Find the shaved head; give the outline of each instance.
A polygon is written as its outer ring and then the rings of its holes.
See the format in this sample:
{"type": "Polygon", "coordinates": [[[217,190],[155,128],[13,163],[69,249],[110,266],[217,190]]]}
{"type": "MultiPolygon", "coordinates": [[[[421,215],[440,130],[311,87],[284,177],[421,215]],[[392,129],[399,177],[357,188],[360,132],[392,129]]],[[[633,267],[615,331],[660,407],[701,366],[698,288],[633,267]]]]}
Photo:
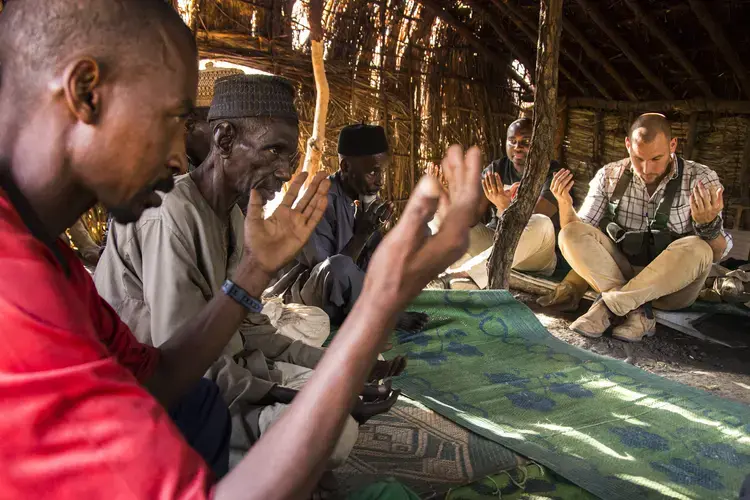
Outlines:
{"type": "Polygon", "coordinates": [[[672,137],[670,124],[665,116],[657,113],[649,113],[639,116],[633,123],[625,140],[625,144],[630,157],[631,163],[637,174],[647,186],[656,187],[668,173],[672,162],[672,155],[676,152],[677,140],[672,137]]]}
{"type": "Polygon", "coordinates": [[[507,136],[509,137],[513,135],[518,131],[522,131],[531,133],[533,129],[533,120],[529,118],[525,117],[514,121],[509,126],[507,132],[507,136]]]}
{"type": "Polygon", "coordinates": [[[671,125],[664,115],[657,113],[647,113],[639,116],[633,123],[630,128],[628,137],[632,141],[650,143],[660,134],[664,134],[668,143],[672,138],[671,129],[671,125]]]}
{"type": "Polygon", "coordinates": [[[171,57],[168,50],[168,37],[181,45],[186,44],[196,51],[193,37],[172,7],[162,0],[9,0],[0,16],[0,86],[13,85],[14,98],[30,95],[70,61],[83,56],[91,57],[100,64],[104,73],[117,71],[138,73],[138,68],[144,65],[169,65],[171,57]]]}
{"type": "Polygon", "coordinates": [[[55,236],[98,200],[123,222],[135,219],[147,207],[158,205],[161,201],[156,192],[167,189],[173,172],[185,170],[185,121],[194,106],[198,80],[198,56],[194,38],[175,10],[163,0],[9,0],[0,17],[0,156],[8,159],[19,187],[43,219],[60,218],[48,228],[55,236]]]}

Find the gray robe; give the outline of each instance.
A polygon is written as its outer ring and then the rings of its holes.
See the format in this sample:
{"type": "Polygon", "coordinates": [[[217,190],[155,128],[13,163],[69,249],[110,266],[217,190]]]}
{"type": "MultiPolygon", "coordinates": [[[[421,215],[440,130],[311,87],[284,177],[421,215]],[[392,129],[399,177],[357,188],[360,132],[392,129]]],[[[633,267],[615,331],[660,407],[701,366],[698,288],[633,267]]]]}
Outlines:
{"type": "Polygon", "coordinates": [[[376,232],[367,243],[356,262],[341,253],[353,237],[355,229],[355,210],[354,201],[345,193],[339,172],[330,176],[331,184],[328,196],[328,205],[322,220],[294,263],[286,269],[282,276],[272,289],[270,295],[283,295],[285,302],[298,303],[321,308],[328,314],[332,322],[338,324],[346,317],[361,292],[367,267],[372,256],[382,237],[381,232],[376,232]]]}
{"type": "MultiPolygon", "coordinates": [[[[157,347],[172,337],[182,326],[200,312],[220,289],[241,258],[243,246],[244,217],[238,206],[233,207],[228,221],[220,219],[203,197],[189,175],[176,178],[174,190],[164,196],[160,207],[147,210],[136,223],[127,225],[112,223],[106,248],[95,273],[95,282],[100,295],[111,305],[140,341],[157,347]]],[[[284,379],[271,361],[280,361],[310,368],[314,367],[323,355],[323,350],[279,335],[266,316],[250,313],[219,359],[209,371],[218,382],[230,406],[240,400],[247,404],[260,400],[275,383],[279,383],[284,379]]]]}

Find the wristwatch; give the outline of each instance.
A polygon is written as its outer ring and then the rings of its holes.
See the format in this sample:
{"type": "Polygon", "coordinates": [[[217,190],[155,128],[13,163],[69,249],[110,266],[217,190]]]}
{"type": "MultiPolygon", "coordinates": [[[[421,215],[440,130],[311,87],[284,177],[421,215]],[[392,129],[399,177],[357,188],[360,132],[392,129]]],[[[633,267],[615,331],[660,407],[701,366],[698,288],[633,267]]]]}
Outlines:
{"type": "Polygon", "coordinates": [[[226,280],[222,287],[222,292],[229,297],[238,303],[250,312],[259,313],[263,310],[263,304],[257,299],[251,296],[243,289],[230,280],[226,280]]]}

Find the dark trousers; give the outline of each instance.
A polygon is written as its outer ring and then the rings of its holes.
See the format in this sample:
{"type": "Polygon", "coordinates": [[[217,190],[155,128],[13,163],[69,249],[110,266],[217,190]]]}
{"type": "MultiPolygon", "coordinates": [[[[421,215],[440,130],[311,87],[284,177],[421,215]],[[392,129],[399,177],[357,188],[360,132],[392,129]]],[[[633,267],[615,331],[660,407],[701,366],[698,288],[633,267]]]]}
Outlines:
{"type": "Polygon", "coordinates": [[[202,378],[190,392],[171,408],[169,414],[187,441],[203,458],[213,471],[218,480],[228,472],[229,464],[229,445],[231,430],[231,421],[228,408],[221,396],[218,386],[208,379],[202,378]]]}

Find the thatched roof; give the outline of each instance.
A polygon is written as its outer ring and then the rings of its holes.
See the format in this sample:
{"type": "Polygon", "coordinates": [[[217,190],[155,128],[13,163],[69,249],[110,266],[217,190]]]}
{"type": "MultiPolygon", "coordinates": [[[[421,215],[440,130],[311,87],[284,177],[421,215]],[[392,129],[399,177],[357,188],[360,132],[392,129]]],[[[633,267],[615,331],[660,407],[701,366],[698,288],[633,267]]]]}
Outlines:
{"type": "MultiPolygon", "coordinates": [[[[738,100],[750,99],[750,75],[745,62],[750,60],[750,33],[746,28],[750,15],[750,0],[568,0],[565,4],[560,86],[562,94],[568,96],[636,100],[684,99],[693,97],[738,100]]],[[[475,58],[501,67],[503,61],[517,59],[533,70],[535,54],[538,0],[418,0],[386,0],[385,26],[389,36],[397,39],[398,51],[411,44],[425,55],[430,52],[438,57],[444,68],[451,57],[466,55],[466,63],[475,58]]],[[[201,46],[206,54],[225,55],[227,37],[233,40],[236,55],[274,58],[274,54],[292,44],[289,38],[306,26],[298,17],[284,15],[283,4],[300,2],[276,0],[202,0],[196,23],[201,35],[201,46]]],[[[370,64],[384,25],[379,10],[383,0],[328,0],[324,19],[330,59],[344,63],[364,57],[370,64]]],[[[499,67],[496,71],[510,78],[510,69],[499,67]]]]}

